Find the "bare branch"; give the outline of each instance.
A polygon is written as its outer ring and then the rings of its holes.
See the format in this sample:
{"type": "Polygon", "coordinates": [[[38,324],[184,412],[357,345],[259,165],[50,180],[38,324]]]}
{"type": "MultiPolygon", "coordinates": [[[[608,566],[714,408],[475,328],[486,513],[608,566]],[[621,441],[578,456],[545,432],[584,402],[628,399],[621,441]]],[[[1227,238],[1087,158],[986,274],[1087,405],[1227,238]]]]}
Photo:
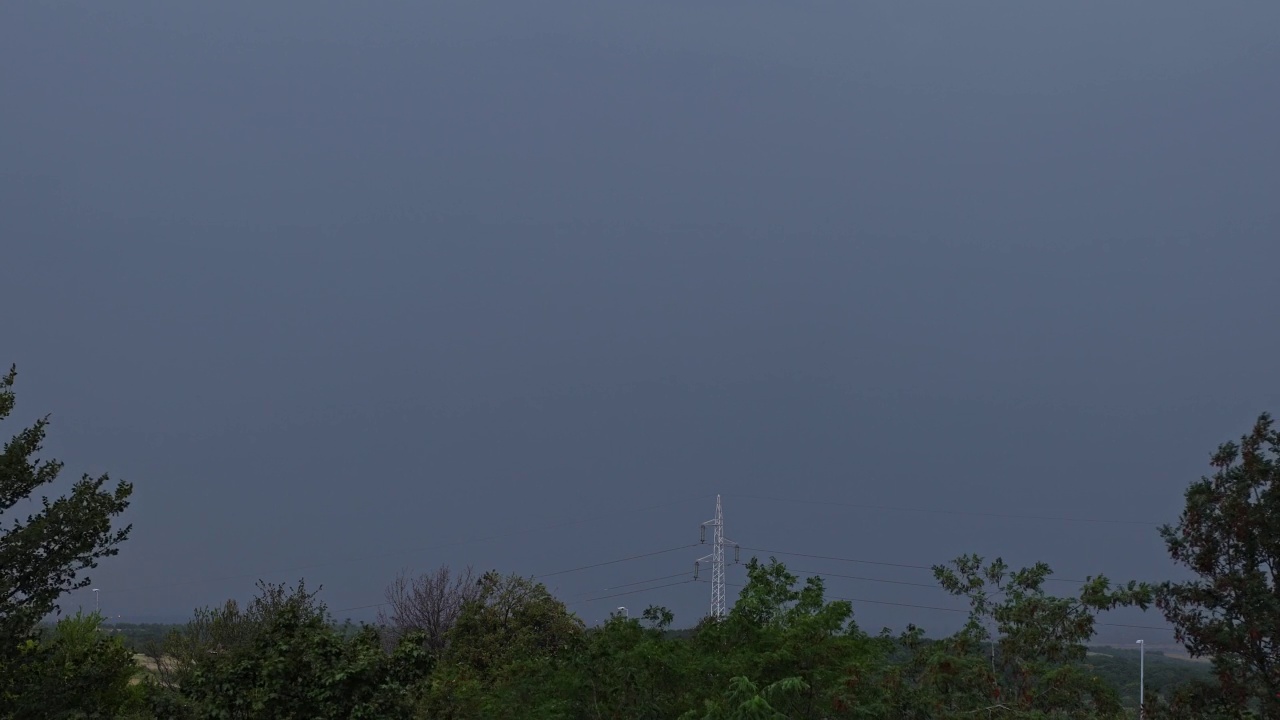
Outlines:
{"type": "Polygon", "coordinates": [[[379,612],[378,623],[383,626],[386,640],[392,647],[406,634],[416,632],[423,634],[425,647],[435,653],[442,651],[447,643],[447,634],[456,622],[466,603],[478,597],[479,589],[473,569],[469,566],[456,573],[447,566],[442,566],[434,572],[412,576],[402,571],[386,589],[387,610],[379,612]]]}

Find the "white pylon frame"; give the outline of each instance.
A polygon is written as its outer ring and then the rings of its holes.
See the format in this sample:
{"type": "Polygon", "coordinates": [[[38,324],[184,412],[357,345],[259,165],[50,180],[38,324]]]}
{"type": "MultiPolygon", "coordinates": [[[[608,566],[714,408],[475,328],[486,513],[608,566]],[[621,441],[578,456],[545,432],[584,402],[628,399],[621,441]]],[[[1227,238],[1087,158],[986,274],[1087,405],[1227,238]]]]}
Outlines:
{"type": "Polygon", "coordinates": [[[695,578],[697,577],[701,564],[709,561],[712,567],[710,616],[715,619],[722,619],[727,616],[725,547],[732,545],[737,553],[738,544],[725,537],[725,526],[721,498],[717,494],[715,514],[714,518],[700,524],[701,542],[706,542],[706,530],[708,526],[713,527],[713,536],[711,553],[695,561],[695,578]]]}

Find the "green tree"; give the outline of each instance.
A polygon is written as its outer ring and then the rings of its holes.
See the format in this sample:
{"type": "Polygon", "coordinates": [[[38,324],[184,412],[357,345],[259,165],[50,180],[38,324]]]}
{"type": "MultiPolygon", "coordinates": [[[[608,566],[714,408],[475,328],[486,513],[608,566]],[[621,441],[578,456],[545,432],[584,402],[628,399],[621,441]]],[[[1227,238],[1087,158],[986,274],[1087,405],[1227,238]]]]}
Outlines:
{"type": "MultiPolygon", "coordinates": [[[[1173,561],[1194,572],[1197,578],[1182,582],[1165,582],[1157,588],[1156,602],[1191,655],[1212,657],[1223,701],[1240,709],[1252,706],[1267,718],[1280,718],[1280,446],[1280,434],[1269,415],[1263,414],[1240,442],[1222,444],[1210,461],[1215,473],[1194,483],[1185,491],[1185,507],[1176,525],[1162,527],[1160,531],[1173,561]]],[[[1198,697],[1207,702],[1210,693],[1202,687],[1198,697]]]]}
{"type": "Polygon", "coordinates": [[[196,619],[183,633],[175,634],[172,649],[181,655],[181,663],[163,705],[164,715],[195,718],[261,720],[288,718],[325,720],[404,717],[412,711],[416,686],[428,675],[429,661],[420,636],[405,636],[390,654],[386,653],[376,628],[366,626],[356,629],[334,625],[325,606],[301,584],[291,591],[282,585],[260,584],[261,592],[242,612],[232,604],[196,619]]]}
{"type": "Polygon", "coordinates": [[[585,636],[583,623],[540,583],[514,575],[504,576],[490,571],[480,578],[478,595],[467,602],[449,634],[448,642],[431,681],[431,685],[421,709],[430,718],[561,717],[580,702],[579,686],[567,687],[561,683],[578,681],[578,677],[566,671],[582,648],[585,636]]]}
{"type": "Polygon", "coordinates": [[[974,554],[934,568],[935,577],[946,590],[970,601],[970,616],[963,630],[944,642],[921,646],[924,661],[917,660],[917,683],[938,716],[983,710],[1011,717],[1099,718],[1119,715],[1122,706],[1115,690],[1084,665],[1088,641],[1093,637],[1097,613],[1121,606],[1146,607],[1150,600],[1150,589],[1132,582],[1114,589],[1105,577],[1089,578],[1077,597],[1054,597],[1043,589],[1052,569],[1043,562],[1014,572],[1000,558],[988,564],[974,554]]]}
{"type": "Polygon", "coordinates": [[[748,579],[726,620],[704,620],[692,641],[699,655],[699,677],[717,691],[723,688],[742,701],[731,702],[729,697],[707,697],[706,712],[765,712],[765,706],[790,718],[849,717],[869,701],[863,690],[849,680],[884,661],[882,646],[862,633],[854,622],[851,602],[825,599],[825,582],[819,577],[809,577],[803,584],[775,558],[763,563],[753,557],[746,565],[748,579]],[[750,687],[765,688],[749,698],[750,687]]]}
{"type": "Polygon", "coordinates": [[[790,720],[791,716],[777,709],[774,704],[809,690],[805,681],[795,677],[779,680],[762,689],[746,677],[739,676],[731,679],[729,687],[722,699],[705,701],[705,711],[701,714],[690,712],[683,717],[688,720],[790,720]]]}
{"type": "MultiPolygon", "coordinates": [[[[38,489],[56,481],[63,466],[59,461],[39,457],[50,420],[46,416],[14,434],[0,453],[0,522],[5,522],[0,534],[0,717],[5,713],[8,701],[22,690],[13,686],[14,679],[23,675],[18,665],[30,659],[22,652],[40,620],[59,609],[58,598],[68,591],[89,586],[90,578],[83,571],[96,567],[99,559],[117,554],[119,544],[127,538],[131,527],[113,529],[112,521],[127,509],[133,486],[123,481],[108,488],[108,475],[92,478],[86,475],[72,485],[69,494],[53,500],[41,496],[37,507],[23,519],[5,517],[38,489]]],[[[0,378],[0,421],[7,419],[15,406],[16,367],[0,378]]]]}
{"type": "Polygon", "coordinates": [[[34,638],[23,644],[16,685],[17,691],[11,698],[7,716],[17,719],[40,719],[115,718],[132,717],[144,710],[145,688],[135,682],[141,672],[120,636],[102,632],[102,616],[78,614],[62,619],[37,642],[34,638]]]}
{"type": "Polygon", "coordinates": [[[690,643],[672,637],[669,630],[675,616],[663,607],[649,607],[642,615],[643,620],[615,615],[602,626],[587,633],[587,645],[570,670],[579,678],[575,684],[581,688],[581,716],[592,719],[621,719],[674,718],[693,705],[705,690],[694,671],[694,658],[690,643]]]}
{"type": "Polygon", "coordinates": [[[145,651],[155,666],[159,683],[164,687],[175,688],[189,681],[191,674],[205,667],[212,658],[238,656],[249,652],[256,646],[259,636],[269,631],[276,618],[288,610],[298,617],[326,616],[327,611],[314,590],[309,592],[303,579],[293,588],[282,583],[257,582],[258,592],[243,608],[233,599],[218,607],[198,608],[188,623],[169,632],[162,642],[148,642],[145,651]]]}

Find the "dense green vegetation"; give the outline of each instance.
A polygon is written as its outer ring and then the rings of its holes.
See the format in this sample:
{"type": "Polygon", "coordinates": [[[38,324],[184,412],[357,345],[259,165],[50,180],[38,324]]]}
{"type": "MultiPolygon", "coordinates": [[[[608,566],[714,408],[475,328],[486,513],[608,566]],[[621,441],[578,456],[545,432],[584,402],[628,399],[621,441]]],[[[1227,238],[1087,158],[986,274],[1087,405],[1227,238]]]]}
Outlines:
{"type": "MultiPolygon", "coordinates": [[[[1145,675],[1147,692],[1171,699],[1178,689],[1193,682],[1210,680],[1213,676],[1212,669],[1208,663],[1170,655],[1158,650],[1147,650],[1145,656],[1145,675]]],[[[1138,693],[1139,654],[1137,650],[1107,646],[1090,646],[1085,664],[1107,684],[1116,687],[1125,706],[1135,706],[1138,693]]],[[[163,652],[164,642],[170,635],[183,630],[183,625],[160,623],[115,623],[103,625],[102,631],[120,636],[126,648],[136,654],[154,654],[158,650],[163,652]]],[[[695,632],[693,628],[668,630],[664,635],[666,639],[676,641],[689,640],[695,632]]],[[[395,634],[390,628],[380,626],[379,631],[383,636],[395,634]]]]}
{"type": "MultiPolygon", "coordinates": [[[[1193,581],[1152,585],[1090,578],[1075,596],[1055,596],[1044,589],[1052,570],[1043,563],[1016,570],[999,561],[964,555],[933,569],[938,585],[969,603],[969,621],[950,637],[929,638],[915,625],[898,634],[866,632],[857,625],[849,601],[827,599],[822,578],[799,579],[775,559],[750,559],[747,580],[728,615],[676,632],[672,613],[660,606],[589,629],[540,583],[515,575],[440,572],[398,581],[389,591],[391,611],[373,626],[338,624],[305,582],[293,587],[263,583],[251,603],[200,609],[189,623],[160,634],[145,626],[104,627],[100,617],[77,615],[41,626],[65,592],[90,582],[84,573],[115,552],[130,530],[112,528],[129,503],[130,485],[85,477],[65,497],[44,501],[22,521],[7,519],[0,537],[0,718],[218,718],[675,718],[705,720],[760,718],[1115,718],[1131,716],[1124,699],[1136,696],[1133,650],[1089,650],[1098,614],[1118,607],[1159,608],[1191,654],[1212,661],[1198,666],[1148,654],[1147,716],[1189,718],[1280,717],[1280,598],[1273,569],[1280,560],[1280,437],[1265,414],[1241,442],[1224,444],[1213,458],[1214,475],[1191,484],[1179,523],[1160,530],[1172,557],[1194,573],[1193,581]]],[[[38,459],[47,419],[16,433],[0,455],[0,517],[56,479],[60,464],[38,459]]],[[[0,421],[14,408],[13,371],[0,380],[0,421]]]]}
{"type": "MultiPolygon", "coordinates": [[[[1173,699],[1179,690],[1194,683],[1210,681],[1213,676],[1211,667],[1208,663],[1168,656],[1162,652],[1147,650],[1145,654],[1145,683],[1147,693],[1161,698],[1166,701],[1173,699]]],[[[1096,647],[1091,649],[1086,662],[1094,674],[1119,691],[1127,706],[1135,706],[1139,690],[1139,652],[1128,648],[1096,647]]]]}

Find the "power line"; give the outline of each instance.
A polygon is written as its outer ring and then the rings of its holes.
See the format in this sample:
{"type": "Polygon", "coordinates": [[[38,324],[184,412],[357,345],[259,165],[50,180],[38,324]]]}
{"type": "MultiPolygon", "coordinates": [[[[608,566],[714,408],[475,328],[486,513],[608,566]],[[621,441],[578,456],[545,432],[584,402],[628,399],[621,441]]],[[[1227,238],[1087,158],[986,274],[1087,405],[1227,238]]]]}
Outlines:
{"type": "Polygon", "coordinates": [[[539,579],[601,567],[620,563],[638,559],[660,555],[686,549],[697,546],[699,544],[688,544],[662,550],[628,556],[621,558],[552,572],[533,576],[534,579],[539,579]]]}
{"type": "MultiPolygon", "coordinates": [[[[826,596],[826,600],[843,600],[847,602],[869,602],[875,605],[894,605],[898,607],[914,607],[919,610],[940,610],[944,612],[968,612],[968,610],[958,609],[955,607],[939,607],[935,605],[915,605],[909,602],[895,602],[884,600],[862,600],[864,598],[850,597],[826,596]]],[[[745,588],[746,585],[738,583],[727,583],[736,588],[745,588]]]]}
{"type": "Polygon", "coordinates": [[[590,595],[597,592],[605,592],[633,586],[666,580],[677,577],[685,577],[691,574],[686,571],[684,572],[676,573],[643,580],[620,584],[609,587],[577,594],[571,599],[575,602],[579,602],[582,597],[590,595]]]}
{"type": "Polygon", "coordinates": [[[1112,623],[1094,623],[1097,625],[1102,625],[1110,627],[1132,628],[1139,629],[1145,629],[1161,631],[1172,633],[1176,632],[1173,628],[1132,624],[1112,623]]]}
{"type": "MultiPolygon", "coordinates": [[[[874,605],[895,605],[901,607],[912,607],[919,610],[940,610],[944,612],[970,612],[958,607],[940,607],[929,605],[912,605],[908,602],[892,602],[885,600],[867,600],[867,598],[849,597],[838,597],[832,596],[832,600],[845,600],[851,602],[868,602],[874,605]]],[[[1145,630],[1161,630],[1161,632],[1172,633],[1172,628],[1161,628],[1155,625],[1130,625],[1122,623],[1102,623],[1096,620],[1093,624],[1107,626],[1107,628],[1135,628],[1145,630]]]]}
{"type": "MultiPolygon", "coordinates": [[[[564,603],[564,606],[569,607],[599,600],[610,600],[608,598],[628,596],[628,594],[638,594],[664,588],[671,588],[692,582],[692,577],[676,583],[668,583],[647,588],[641,588],[630,591],[607,594],[596,597],[588,597],[564,603]]],[[[659,578],[650,578],[646,580],[637,580],[633,583],[626,583],[603,589],[625,588],[648,583],[656,583],[660,580],[685,577],[690,573],[677,573],[672,575],[663,575],[659,578]]],[[[346,607],[332,612],[350,612],[354,610],[368,610],[372,607],[381,607],[391,604],[388,602],[377,602],[372,605],[358,605],[354,607],[346,607]]]]}
{"type": "Polygon", "coordinates": [[[775,502],[846,507],[882,511],[954,515],[1006,519],[1104,524],[1133,525],[1152,527],[1159,527],[1162,523],[1141,520],[1088,518],[1053,516],[1028,515],[972,511],[914,508],[898,506],[877,505],[831,501],[821,501],[774,497],[734,493],[734,497],[775,502]]]}
{"type": "MultiPolygon", "coordinates": [[[[210,578],[198,578],[129,588],[113,589],[114,593],[136,592],[195,584],[224,582],[233,580],[254,579],[352,562],[358,562],[409,553],[428,552],[482,542],[504,539],[527,534],[598,522],[612,516],[598,514],[584,519],[562,521],[540,526],[487,536],[480,536],[426,547],[410,548],[333,560],[261,572],[236,574],[210,578]]],[[[662,508],[709,498],[714,494],[705,494],[695,497],[638,507],[628,511],[633,513],[662,508]]]]}
{"type": "Polygon", "coordinates": [[[345,608],[330,611],[333,613],[347,612],[357,610],[367,609],[385,606],[391,604],[390,602],[383,602],[381,603],[345,608]]]}
{"type": "MultiPolygon", "coordinates": [[[[826,599],[837,600],[842,600],[850,602],[884,605],[958,613],[970,613],[968,609],[921,605],[908,603],[835,596],[830,596],[826,599]]],[[[1167,627],[1152,626],[1132,624],[1099,622],[1095,621],[1095,626],[1115,627],[1152,630],[1172,633],[1174,629],[1167,627]]],[[[742,588],[746,585],[734,583],[725,583],[734,587],[742,588]]]]}
{"type": "MultiPolygon", "coordinates": [[[[696,544],[690,544],[646,553],[631,555],[607,561],[561,570],[531,577],[535,579],[539,579],[591,569],[678,551],[696,546],[696,544]]],[[[389,602],[372,604],[340,609],[332,611],[336,613],[384,606],[390,604],[389,602]]],[[[666,579],[678,575],[669,575],[662,577],[615,586],[616,587],[623,587],[666,579]]],[[[679,573],[683,575],[688,573],[679,573]]],[[[613,588],[604,588],[608,590],[613,588]]]]}
{"type": "Polygon", "coordinates": [[[942,590],[946,589],[935,583],[934,584],[865,577],[822,572],[818,571],[795,569],[793,572],[826,578],[829,577],[883,583],[902,585],[942,590]]]}
{"type": "Polygon", "coordinates": [[[828,560],[912,569],[932,571],[932,567],[928,566],[882,561],[865,560],[785,551],[757,548],[742,546],[741,549],[749,551],[814,559],[828,560]]]}
{"type": "Polygon", "coordinates": [[[629,591],[579,600],[572,603],[568,603],[565,605],[574,605],[636,594],[643,592],[682,585],[694,582],[708,582],[690,578],[685,580],[629,591]]]}
{"type": "MultiPolygon", "coordinates": [[[[915,565],[911,564],[848,558],[800,553],[769,549],[753,548],[743,546],[741,549],[756,552],[767,553],[773,555],[779,555],[845,562],[903,568],[910,569],[933,571],[933,566],[915,565]]],[[[1086,580],[1052,577],[1046,577],[1045,581],[1065,582],[1083,584],[1086,580]]]]}

